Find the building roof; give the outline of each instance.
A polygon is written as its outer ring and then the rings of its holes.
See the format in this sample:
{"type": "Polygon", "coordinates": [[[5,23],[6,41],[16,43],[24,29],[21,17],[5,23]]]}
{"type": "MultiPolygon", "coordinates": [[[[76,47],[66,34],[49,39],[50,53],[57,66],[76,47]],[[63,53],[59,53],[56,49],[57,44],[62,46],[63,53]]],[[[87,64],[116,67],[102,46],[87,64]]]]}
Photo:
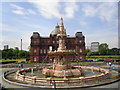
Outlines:
{"type": "Polygon", "coordinates": [[[50,35],[54,36],[52,35],[57,35],[59,29],[59,25],[57,24],[55,28],[50,34],[50,35]]]}
{"type": "Polygon", "coordinates": [[[75,36],[78,37],[84,37],[82,33],[83,32],[76,32],[75,36]]]}
{"type": "Polygon", "coordinates": [[[35,38],[39,38],[40,36],[41,35],[37,32],[33,32],[33,35],[30,37],[35,38]]]}

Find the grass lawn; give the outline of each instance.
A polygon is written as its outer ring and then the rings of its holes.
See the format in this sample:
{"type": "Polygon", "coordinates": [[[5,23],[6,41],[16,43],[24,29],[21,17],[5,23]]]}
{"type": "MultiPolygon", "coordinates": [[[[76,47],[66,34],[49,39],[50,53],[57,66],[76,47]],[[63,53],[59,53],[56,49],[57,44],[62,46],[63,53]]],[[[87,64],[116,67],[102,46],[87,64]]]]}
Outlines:
{"type": "MultiPolygon", "coordinates": [[[[72,62],[73,64],[77,64],[86,65],[99,65],[108,64],[105,62],[95,62],[91,61],[93,62],[85,61],[87,62],[78,62],[80,63],[76,62],[72,62]]],[[[120,64],[117,62],[112,62],[112,64],[120,64]]]]}
{"type": "Polygon", "coordinates": [[[22,59],[6,59],[6,60],[4,59],[0,59],[0,62],[5,62],[14,61],[18,61],[27,60],[24,58],[22,59]]]}
{"type": "Polygon", "coordinates": [[[108,59],[108,58],[112,60],[117,60],[118,61],[119,60],[120,62],[120,55],[101,55],[97,56],[86,56],[86,59],[91,59],[89,60],[96,59],[100,59],[101,60],[108,59]]]}
{"type": "Polygon", "coordinates": [[[88,57],[93,58],[120,58],[120,55],[97,55],[99,56],[95,55],[97,56],[86,56],[86,58],[90,58],[88,57]]]}

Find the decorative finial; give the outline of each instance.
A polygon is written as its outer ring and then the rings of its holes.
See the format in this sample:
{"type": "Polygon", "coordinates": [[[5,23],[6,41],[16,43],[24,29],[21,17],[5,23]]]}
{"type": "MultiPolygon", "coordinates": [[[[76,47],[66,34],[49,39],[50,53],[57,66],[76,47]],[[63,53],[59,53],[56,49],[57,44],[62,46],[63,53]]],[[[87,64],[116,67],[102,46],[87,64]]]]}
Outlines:
{"type": "Polygon", "coordinates": [[[61,15],[60,20],[60,26],[63,26],[63,19],[61,15]]]}
{"type": "Polygon", "coordinates": [[[62,16],[61,15],[60,19],[63,20],[62,16]]]}

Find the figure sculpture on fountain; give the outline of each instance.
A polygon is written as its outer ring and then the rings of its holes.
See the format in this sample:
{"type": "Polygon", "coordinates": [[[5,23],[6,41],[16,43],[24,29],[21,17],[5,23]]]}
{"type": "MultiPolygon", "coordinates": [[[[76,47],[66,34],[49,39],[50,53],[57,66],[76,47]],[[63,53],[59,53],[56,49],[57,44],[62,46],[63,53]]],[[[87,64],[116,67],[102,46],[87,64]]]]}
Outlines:
{"type": "Polygon", "coordinates": [[[65,43],[65,39],[67,35],[66,34],[66,30],[64,29],[63,20],[61,16],[60,23],[60,30],[59,28],[57,36],[59,40],[59,44],[58,51],[66,50],[65,43]]]}

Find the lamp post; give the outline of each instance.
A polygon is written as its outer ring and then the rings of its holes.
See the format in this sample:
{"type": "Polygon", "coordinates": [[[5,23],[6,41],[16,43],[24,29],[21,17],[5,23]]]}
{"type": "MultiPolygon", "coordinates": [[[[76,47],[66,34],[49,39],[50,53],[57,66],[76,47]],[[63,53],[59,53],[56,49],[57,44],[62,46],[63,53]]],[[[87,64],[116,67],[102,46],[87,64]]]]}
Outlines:
{"type": "Polygon", "coordinates": [[[53,88],[56,89],[56,83],[54,79],[52,83],[53,84],[53,88]]]}

